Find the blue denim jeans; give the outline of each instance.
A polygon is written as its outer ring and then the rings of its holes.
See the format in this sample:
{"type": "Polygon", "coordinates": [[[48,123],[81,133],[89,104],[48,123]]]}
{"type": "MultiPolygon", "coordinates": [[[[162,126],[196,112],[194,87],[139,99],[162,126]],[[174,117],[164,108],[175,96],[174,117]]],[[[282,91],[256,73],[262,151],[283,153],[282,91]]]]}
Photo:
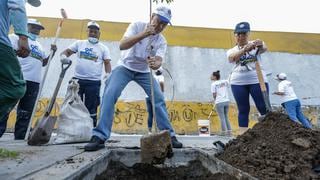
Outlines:
{"type": "Polygon", "coordinates": [[[230,124],[228,117],[229,107],[229,102],[220,102],[222,103],[217,103],[215,107],[217,111],[220,121],[221,125],[221,130],[223,131],[232,130],[230,124]]]}
{"type": "MultiPolygon", "coordinates": [[[[134,81],[142,87],[146,94],[150,97],[151,93],[150,73],[142,73],[133,71],[128,69],[123,66],[117,66],[112,72],[107,80],[102,99],[102,102],[100,108],[100,120],[96,128],[93,129],[93,136],[96,136],[105,141],[110,137],[111,130],[114,117],[114,111],[115,105],[121,93],[126,86],[130,81],[134,81]]],[[[160,130],[169,130],[171,136],[175,136],[175,133],[170,123],[163,95],[160,89],[159,85],[153,77],[155,105],[156,114],[157,126],[160,130]]]]}
{"type": "Polygon", "coordinates": [[[306,118],[303,114],[301,108],[301,104],[299,100],[297,99],[289,101],[283,103],[286,111],[290,119],[295,122],[300,121],[303,126],[307,128],[311,128],[312,126],[311,124],[306,118]]]}

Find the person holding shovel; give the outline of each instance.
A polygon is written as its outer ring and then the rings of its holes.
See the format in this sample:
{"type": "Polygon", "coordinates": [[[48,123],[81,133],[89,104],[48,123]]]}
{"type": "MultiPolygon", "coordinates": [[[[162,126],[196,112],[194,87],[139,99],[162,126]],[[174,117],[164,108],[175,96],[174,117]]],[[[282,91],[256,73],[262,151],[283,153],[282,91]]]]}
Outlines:
{"type": "MultiPolygon", "coordinates": [[[[241,22],[236,25],[234,32],[236,42],[236,46],[232,48],[227,51],[227,56],[230,63],[234,64],[234,67],[230,76],[230,82],[233,95],[237,104],[238,110],[238,121],[240,133],[241,134],[247,130],[249,122],[249,114],[250,110],[249,95],[253,98],[255,104],[260,114],[261,115],[265,115],[267,111],[259,83],[258,77],[255,69],[255,65],[256,57],[267,51],[267,47],[263,41],[259,39],[249,41],[250,30],[250,26],[248,22],[241,22]]],[[[262,70],[263,78],[266,85],[268,92],[268,86],[266,74],[264,70],[262,70]]]]}
{"type": "MultiPolygon", "coordinates": [[[[117,67],[112,72],[106,83],[103,96],[100,115],[100,120],[98,126],[93,129],[93,135],[89,144],[85,146],[85,151],[95,151],[105,147],[104,143],[110,136],[114,115],[114,107],[123,90],[130,81],[134,81],[142,87],[147,95],[151,97],[150,67],[154,70],[158,69],[162,64],[165,54],[167,46],[167,42],[161,32],[165,29],[171,18],[171,11],[169,8],[161,6],[156,9],[152,14],[150,23],[138,22],[130,24],[120,42],[121,57],[117,67]]],[[[177,139],[174,131],[170,123],[163,95],[158,84],[153,77],[153,81],[155,108],[155,114],[157,122],[157,127],[161,130],[170,130],[171,141],[174,148],[181,148],[182,144],[177,139]]]]}
{"type": "Polygon", "coordinates": [[[90,113],[90,115],[93,120],[93,127],[96,127],[97,121],[97,109],[100,103],[100,91],[102,70],[104,65],[104,70],[107,75],[111,72],[111,62],[110,52],[108,48],[99,41],[100,35],[100,25],[94,21],[90,21],[87,25],[87,30],[88,40],[79,40],[75,42],[64,51],[62,52],[61,57],[61,62],[67,62],[71,60],[68,57],[77,52],[77,64],[75,70],[75,75],[74,79],[78,79],[78,82],[80,86],[79,91],[79,95],[90,113]]]}
{"type": "Polygon", "coordinates": [[[280,96],[281,102],[285,109],[290,119],[295,122],[300,121],[303,126],[307,128],[311,128],[312,124],[307,120],[303,113],[301,109],[301,104],[295,93],[291,82],[287,80],[287,75],[284,73],[280,73],[274,78],[279,82],[278,87],[278,91],[277,91],[272,94],[280,96]]]}
{"type": "MultiPolygon", "coordinates": [[[[153,118],[152,105],[151,100],[149,96],[146,96],[146,104],[148,115],[148,121],[147,119],[148,125],[148,130],[150,134],[152,131],[153,118]]],[[[164,81],[163,70],[161,66],[160,68],[155,71],[155,73],[154,77],[157,83],[159,83],[160,87],[162,93],[164,93],[164,81]]]]}
{"type": "Polygon", "coordinates": [[[223,134],[230,134],[232,129],[231,128],[230,123],[228,118],[229,104],[229,99],[228,90],[229,84],[227,80],[221,80],[220,77],[220,71],[214,71],[211,76],[211,80],[213,81],[211,85],[211,91],[214,101],[215,107],[217,111],[220,120],[221,128],[223,134]]]}
{"type": "MultiPolygon", "coordinates": [[[[1,0],[0,3],[0,60],[1,64],[0,73],[0,121],[2,122],[4,117],[11,111],[20,98],[24,96],[26,89],[26,82],[24,81],[19,62],[16,56],[24,58],[29,55],[30,51],[28,43],[27,20],[25,6],[26,0],[1,0]],[[13,49],[10,41],[8,36],[10,25],[13,25],[14,32],[18,37],[18,45],[16,50],[13,49]]],[[[41,2],[38,0],[27,0],[28,3],[35,7],[40,6],[41,2]]]]}
{"type": "MultiPolygon", "coordinates": [[[[42,46],[38,41],[37,38],[39,35],[41,30],[44,30],[44,28],[40,22],[35,19],[29,19],[27,24],[28,28],[29,38],[28,38],[30,53],[27,57],[23,58],[19,57],[19,61],[23,74],[24,80],[26,80],[26,92],[24,96],[20,100],[18,104],[17,111],[17,119],[16,119],[14,135],[15,139],[18,140],[24,139],[35,103],[37,96],[39,92],[39,87],[41,79],[41,75],[42,67],[48,63],[49,56],[46,56],[42,46]]],[[[1,121],[0,126],[0,138],[4,132],[6,128],[6,124],[10,113],[9,111],[1,121]]],[[[18,49],[18,45],[19,37],[14,34],[10,35],[10,40],[14,49],[18,49]]],[[[56,45],[51,45],[51,50],[55,53],[57,49],[56,45]]]]}

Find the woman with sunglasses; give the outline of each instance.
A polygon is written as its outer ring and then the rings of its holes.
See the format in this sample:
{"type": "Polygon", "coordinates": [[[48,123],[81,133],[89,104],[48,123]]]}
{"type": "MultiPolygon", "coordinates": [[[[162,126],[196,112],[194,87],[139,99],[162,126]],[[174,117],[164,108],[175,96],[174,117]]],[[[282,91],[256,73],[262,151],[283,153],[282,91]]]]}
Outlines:
{"type": "MultiPolygon", "coordinates": [[[[238,110],[238,121],[240,133],[241,134],[247,130],[249,122],[249,116],[250,108],[249,95],[251,95],[260,114],[262,115],[266,114],[266,108],[264,102],[257,75],[255,68],[255,62],[257,59],[256,57],[265,52],[266,52],[267,48],[263,41],[259,39],[249,41],[250,30],[250,26],[248,22],[241,22],[236,25],[234,33],[236,42],[236,46],[232,48],[227,51],[227,55],[229,62],[234,64],[234,67],[230,76],[230,82],[233,95],[237,104],[238,110]]],[[[263,77],[265,82],[268,90],[268,85],[266,75],[262,68],[263,77]]]]}

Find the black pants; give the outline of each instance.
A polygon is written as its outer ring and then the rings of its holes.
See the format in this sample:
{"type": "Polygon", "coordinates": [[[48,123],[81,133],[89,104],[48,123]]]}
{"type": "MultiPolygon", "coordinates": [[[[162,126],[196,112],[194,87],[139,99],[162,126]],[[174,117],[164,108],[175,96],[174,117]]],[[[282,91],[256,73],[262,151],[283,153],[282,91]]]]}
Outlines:
{"type": "MultiPolygon", "coordinates": [[[[33,107],[34,107],[38,92],[39,92],[39,83],[34,82],[30,81],[26,81],[26,92],[24,96],[20,100],[18,104],[17,111],[17,115],[14,134],[16,140],[20,139],[24,139],[30,120],[32,113],[33,107]]],[[[9,111],[3,118],[0,122],[0,137],[2,136],[6,129],[8,117],[9,117],[10,112],[9,111]]]]}
{"type": "Polygon", "coordinates": [[[78,79],[78,82],[80,86],[79,91],[78,93],[84,103],[90,114],[90,116],[93,120],[93,126],[96,127],[97,121],[97,109],[100,104],[100,88],[101,82],[99,81],[88,80],[78,79]]]}

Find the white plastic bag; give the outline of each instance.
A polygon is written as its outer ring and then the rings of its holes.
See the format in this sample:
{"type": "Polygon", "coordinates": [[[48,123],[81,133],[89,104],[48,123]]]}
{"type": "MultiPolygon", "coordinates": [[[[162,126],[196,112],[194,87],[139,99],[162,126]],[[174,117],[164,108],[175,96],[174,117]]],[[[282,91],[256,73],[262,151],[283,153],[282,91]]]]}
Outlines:
{"type": "Polygon", "coordinates": [[[89,112],[82,101],[79,95],[78,96],[79,86],[77,80],[72,79],[69,84],[67,92],[66,97],[60,109],[60,114],[58,117],[58,127],[56,132],[56,136],[52,136],[51,141],[52,139],[52,144],[73,143],[82,142],[86,142],[90,140],[92,133],[93,125],[93,121],[90,116],[89,112]]]}

